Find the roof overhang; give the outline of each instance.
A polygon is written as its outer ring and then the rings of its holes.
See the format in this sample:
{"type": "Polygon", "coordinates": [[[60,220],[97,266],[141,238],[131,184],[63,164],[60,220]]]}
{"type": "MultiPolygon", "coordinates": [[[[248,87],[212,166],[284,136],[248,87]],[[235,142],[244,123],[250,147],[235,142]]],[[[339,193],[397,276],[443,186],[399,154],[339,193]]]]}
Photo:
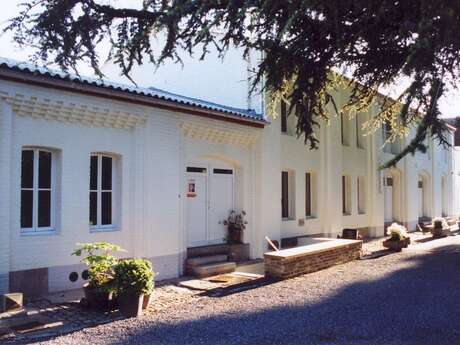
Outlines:
{"type": "Polygon", "coordinates": [[[114,100],[157,108],[189,114],[207,118],[217,119],[223,121],[259,128],[262,128],[268,123],[263,120],[244,118],[234,115],[217,111],[179,103],[127,92],[122,90],[118,90],[96,85],[83,83],[59,78],[55,78],[37,73],[26,72],[3,67],[0,67],[0,80],[5,80],[44,87],[53,89],[62,90],[114,100]]]}

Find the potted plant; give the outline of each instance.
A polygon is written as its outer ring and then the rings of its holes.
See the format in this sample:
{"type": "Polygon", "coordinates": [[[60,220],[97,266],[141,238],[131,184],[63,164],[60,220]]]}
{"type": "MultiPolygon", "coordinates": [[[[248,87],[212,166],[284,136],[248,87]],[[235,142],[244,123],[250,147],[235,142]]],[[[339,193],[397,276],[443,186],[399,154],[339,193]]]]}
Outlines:
{"type": "Polygon", "coordinates": [[[136,317],[142,314],[142,310],[145,295],[150,295],[153,289],[154,279],[154,275],[150,261],[142,259],[127,259],[118,262],[114,269],[115,290],[117,295],[120,312],[126,317],[136,317]]]}
{"type": "Polygon", "coordinates": [[[449,234],[450,230],[450,228],[445,218],[439,217],[435,217],[432,221],[432,225],[431,232],[433,236],[433,238],[438,238],[445,237],[449,234]]]}
{"type": "Polygon", "coordinates": [[[383,242],[383,246],[391,250],[397,251],[401,251],[403,247],[406,248],[410,243],[410,238],[408,235],[405,227],[396,223],[392,223],[387,230],[387,234],[391,237],[383,242]]]}
{"type": "Polygon", "coordinates": [[[246,213],[244,210],[239,212],[232,210],[229,215],[227,219],[223,222],[227,227],[228,234],[227,237],[227,242],[230,244],[238,244],[242,243],[242,234],[245,229],[248,223],[245,219],[246,213]]]}
{"type": "Polygon", "coordinates": [[[77,256],[84,256],[81,261],[88,266],[88,282],[83,286],[86,300],[89,306],[97,309],[104,310],[108,308],[112,295],[114,274],[113,269],[118,260],[118,259],[110,253],[124,251],[120,246],[105,242],[95,242],[93,243],[81,243],[76,246],[80,246],[71,254],[77,256]]]}

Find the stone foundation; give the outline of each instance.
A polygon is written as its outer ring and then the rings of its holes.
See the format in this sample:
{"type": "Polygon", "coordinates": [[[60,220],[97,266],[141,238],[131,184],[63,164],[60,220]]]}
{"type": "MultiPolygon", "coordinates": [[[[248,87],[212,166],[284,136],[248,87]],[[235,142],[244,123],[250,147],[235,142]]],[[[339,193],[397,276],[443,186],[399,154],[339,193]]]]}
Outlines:
{"type": "Polygon", "coordinates": [[[344,240],[318,239],[320,243],[278,251],[266,253],[264,254],[265,268],[265,275],[270,278],[283,279],[290,278],[324,269],[336,265],[345,263],[360,258],[362,246],[362,241],[358,240],[344,240]]]}

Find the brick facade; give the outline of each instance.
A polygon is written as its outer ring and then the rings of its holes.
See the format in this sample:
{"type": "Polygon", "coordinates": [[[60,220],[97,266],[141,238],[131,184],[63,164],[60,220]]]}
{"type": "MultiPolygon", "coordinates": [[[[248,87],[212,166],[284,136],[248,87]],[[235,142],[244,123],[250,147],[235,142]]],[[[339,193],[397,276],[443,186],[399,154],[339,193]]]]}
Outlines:
{"type": "Polygon", "coordinates": [[[345,263],[360,258],[362,246],[362,241],[352,241],[343,245],[338,245],[317,251],[312,251],[308,250],[307,246],[295,248],[297,253],[290,255],[283,255],[283,252],[288,252],[289,250],[267,253],[264,255],[265,267],[265,275],[271,278],[286,279],[317,271],[336,265],[345,263]],[[302,253],[301,248],[306,248],[302,253]]]}

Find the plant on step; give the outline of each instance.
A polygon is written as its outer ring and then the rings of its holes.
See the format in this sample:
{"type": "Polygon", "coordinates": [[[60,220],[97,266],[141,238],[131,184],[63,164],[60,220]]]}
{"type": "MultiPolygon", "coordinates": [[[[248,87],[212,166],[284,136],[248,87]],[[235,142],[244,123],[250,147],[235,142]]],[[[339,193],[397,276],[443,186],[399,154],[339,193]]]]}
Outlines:
{"type": "Polygon", "coordinates": [[[449,226],[445,218],[441,217],[436,217],[432,219],[432,224],[434,228],[445,229],[449,228],[449,226]]]}
{"type": "Polygon", "coordinates": [[[222,223],[227,226],[228,232],[227,241],[230,243],[242,243],[242,232],[245,230],[248,223],[245,219],[246,213],[244,210],[239,212],[232,210],[226,220],[222,223]]]}
{"type": "Polygon", "coordinates": [[[404,240],[409,237],[407,233],[407,229],[403,226],[397,223],[393,223],[388,227],[387,231],[387,235],[391,235],[390,240],[399,241],[404,240]]]}
{"type": "Polygon", "coordinates": [[[78,248],[71,254],[79,257],[83,256],[81,262],[85,263],[88,267],[88,277],[89,279],[88,288],[99,290],[109,290],[112,288],[111,283],[113,282],[114,272],[114,267],[118,262],[118,258],[113,255],[113,253],[125,251],[121,247],[115,244],[104,242],[94,242],[92,243],[77,243],[78,248]]]}
{"type": "Polygon", "coordinates": [[[145,297],[150,295],[154,286],[154,279],[155,275],[153,271],[150,261],[142,259],[127,259],[118,262],[114,268],[114,273],[115,291],[118,297],[119,306],[121,313],[127,317],[132,317],[140,315],[142,311],[145,297]]]}

